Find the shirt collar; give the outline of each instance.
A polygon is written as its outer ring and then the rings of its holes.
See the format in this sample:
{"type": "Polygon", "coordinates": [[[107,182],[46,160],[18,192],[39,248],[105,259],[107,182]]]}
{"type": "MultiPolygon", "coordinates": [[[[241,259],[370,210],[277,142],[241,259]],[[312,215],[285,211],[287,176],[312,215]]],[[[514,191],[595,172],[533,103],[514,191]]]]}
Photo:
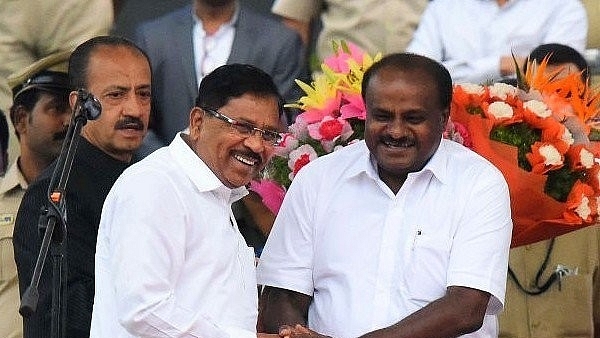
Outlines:
{"type": "Polygon", "coordinates": [[[0,182],[0,195],[3,195],[12,190],[19,188],[23,190],[27,189],[28,185],[18,165],[18,161],[15,161],[10,167],[0,182]]]}
{"type": "MultiPolygon", "coordinates": [[[[447,167],[450,161],[448,152],[446,149],[450,140],[442,139],[438,148],[434,154],[424,167],[423,169],[417,172],[408,175],[421,175],[426,173],[430,173],[442,183],[445,184],[448,180],[448,176],[447,167]]],[[[379,180],[376,161],[371,155],[364,140],[355,145],[356,146],[364,148],[359,159],[348,169],[349,176],[352,177],[363,173],[375,180],[379,180]]]]}
{"type": "Polygon", "coordinates": [[[212,191],[222,199],[227,200],[232,203],[240,199],[249,193],[244,186],[238,188],[232,189],[225,186],[205,163],[182,138],[182,133],[178,133],[169,146],[169,150],[185,174],[200,192],[205,192],[212,191]]]}
{"type": "MultiPolygon", "coordinates": [[[[224,30],[224,28],[229,27],[235,27],[236,24],[239,16],[240,8],[239,2],[235,1],[235,10],[233,15],[230,21],[226,22],[219,28],[218,32],[220,32],[224,30]]],[[[200,28],[199,31],[202,32],[202,33],[204,37],[205,33],[204,29],[202,29],[202,21],[196,14],[192,5],[192,16],[194,21],[194,25],[200,28]]]]}

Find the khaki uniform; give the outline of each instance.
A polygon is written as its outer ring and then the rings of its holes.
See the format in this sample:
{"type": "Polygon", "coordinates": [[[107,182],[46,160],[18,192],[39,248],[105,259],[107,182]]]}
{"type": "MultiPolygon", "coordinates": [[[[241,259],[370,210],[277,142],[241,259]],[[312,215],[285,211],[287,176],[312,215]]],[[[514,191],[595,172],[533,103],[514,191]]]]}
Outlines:
{"type": "Polygon", "coordinates": [[[588,33],[587,48],[600,48],[600,1],[596,0],[581,0],[585,7],[588,17],[588,33]]]}
{"type": "MultiPolygon", "coordinates": [[[[559,286],[556,282],[546,292],[536,296],[528,296],[518,289],[514,281],[509,278],[507,285],[505,309],[499,318],[500,326],[500,337],[523,338],[565,338],[600,337],[600,226],[594,225],[556,238],[546,270],[540,281],[545,282],[559,264],[572,269],[578,268],[577,275],[563,277],[559,286]]],[[[509,263],[522,285],[527,288],[534,279],[547,251],[549,240],[533,244],[511,249],[509,263]]]]}
{"type": "MultiPolygon", "coordinates": [[[[113,6],[111,0],[63,0],[59,1],[43,0],[0,0],[0,108],[8,114],[8,109],[13,101],[7,82],[8,75],[20,70],[40,59],[55,52],[66,50],[71,50],[82,42],[94,36],[108,34],[113,22],[113,6]]],[[[9,148],[9,161],[13,162],[19,155],[19,147],[12,125],[9,120],[9,126],[11,133],[9,148]]]]}
{"type": "MultiPolygon", "coordinates": [[[[587,49],[600,49],[600,1],[596,0],[583,0],[582,2],[586,8],[588,19],[588,32],[587,49]]],[[[592,77],[592,84],[593,88],[598,88],[600,85],[600,74],[593,74],[592,77]]]]}
{"type": "Polygon", "coordinates": [[[317,52],[320,59],[333,54],[331,40],[344,40],[355,43],[370,54],[380,53],[403,52],[412,38],[413,33],[429,0],[409,0],[403,1],[389,0],[277,0],[273,3],[272,12],[279,15],[305,22],[317,17],[320,13],[323,27],[318,39],[317,52]],[[319,12],[323,2],[327,5],[327,11],[319,12]]]}
{"type": "Polygon", "coordinates": [[[15,221],[19,205],[27,187],[27,184],[15,161],[3,178],[0,178],[0,337],[13,338],[23,337],[22,327],[23,329],[22,318],[18,312],[20,301],[16,267],[13,252],[13,242],[12,240],[15,221]]]}

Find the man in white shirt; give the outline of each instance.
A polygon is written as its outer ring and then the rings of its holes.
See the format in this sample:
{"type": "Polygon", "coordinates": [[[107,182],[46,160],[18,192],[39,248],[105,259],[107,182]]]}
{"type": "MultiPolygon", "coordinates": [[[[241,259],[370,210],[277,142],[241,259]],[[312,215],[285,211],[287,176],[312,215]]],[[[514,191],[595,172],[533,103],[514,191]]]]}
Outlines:
{"type": "Polygon", "coordinates": [[[482,157],[458,144],[441,138],[448,118],[453,85],[448,71],[436,61],[414,54],[391,54],[374,64],[364,75],[362,89],[367,111],[364,140],[311,162],[298,173],[286,195],[262,254],[258,270],[258,283],[265,286],[262,294],[259,324],[264,330],[294,337],[317,337],[323,335],[337,338],[354,337],[497,337],[496,314],[503,308],[508,256],[512,226],[508,188],[500,171],[482,157]]]}
{"type": "MultiPolygon", "coordinates": [[[[91,338],[159,337],[256,338],[257,298],[254,251],[247,246],[238,229],[230,205],[247,193],[244,186],[262,170],[270,159],[280,138],[278,131],[282,109],[282,99],[270,76],[252,65],[233,64],[219,67],[202,79],[194,108],[190,112],[189,133],[179,133],[169,146],[161,148],[124,172],[110,191],[104,205],[99,229],[96,256],[96,289],[92,319],[91,338]]],[[[276,337],[258,333],[258,337],[276,337]]]]}
{"type": "Polygon", "coordinates": [[[585,50],[587,31],[587,18],[585,9],[579,0],[437,0],[429,3],[423,15],[407,51],[424,55],[441,62],[450,72],[454,81],[480,83],[499,80],[506,77],[515,77],[515,65],[512,54],[517,58],[517,64],[521,65],[528,54],[537,46],[546,43],[560,43],[574,48],[582,54],[585,50]]]}

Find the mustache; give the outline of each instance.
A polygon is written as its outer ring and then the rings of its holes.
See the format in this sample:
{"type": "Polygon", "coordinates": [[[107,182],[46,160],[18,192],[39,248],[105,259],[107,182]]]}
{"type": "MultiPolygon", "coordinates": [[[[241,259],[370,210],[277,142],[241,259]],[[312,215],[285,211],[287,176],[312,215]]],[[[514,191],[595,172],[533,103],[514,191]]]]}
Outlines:
{"type": "Polygon", "coordinates": [[[115,125],[115,129],[128,129],[143,130],[144,128],[144,123],[138,118],[129,116],[125,116],[125,117],[119,120],[115,125]]]}
{"type": "Polygon", "coordinates": [[[410,137],[404,137],[396,138],[389,136],[385,136],[380,139],[381,143],[387,144],[404,147],[412,146],[416,144],[416,140],[414,138],[410,137]]]}

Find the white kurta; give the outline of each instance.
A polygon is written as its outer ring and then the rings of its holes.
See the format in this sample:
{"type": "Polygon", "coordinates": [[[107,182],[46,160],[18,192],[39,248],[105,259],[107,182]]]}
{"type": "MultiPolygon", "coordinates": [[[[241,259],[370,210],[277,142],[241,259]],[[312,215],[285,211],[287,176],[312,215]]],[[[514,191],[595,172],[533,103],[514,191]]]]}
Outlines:
{"type": "Polygon", "coordinates": [[[233,190],[225,187],[184,141],[177,135],[171,145],[155,152],[140,162],[127,169],[114,185],[105,202],[99,230],[95,263],[95,296],[92,320],[91,338],[167,337],[256,337],[257,293],[253,250],[247,247],[236,226],[231,221],[231,203],[240,198],[246,193],[245,187],[233,190]]]}
{"type": "Polygon", "coordinates": [[[423,170],[411,174],[396,195],[380,180],[369,158],[369,152],[363,141],[318,159],[302,169],[295,178],[287,194],[262,254],[258,269],[258,284],[274,286],[313,296],[308,319],[310,329],[338,338],[355,337],[380,328],[388,327],[444,295],[448,286],[465,286],[491,293],[483,328],[467,337],[495,337],[497,333],[496,315],[503,307],[508,257],[512,226],[508,188],[502,174],[482,157],[452,141],[442,140],[441,146],[423,170]]]}
{"type": "Polygon", "coordinates": [[[512,0],[500,8],[495,0],[437,0],[429,3],[423,15],[407,51],[424,55],[443,63],[450,73],[455,82],[466,82],[483,83],[491,80],[495,81],[501,78],[499,65],[501,56],[510,56],[512,52],[517,57],[525,57],[538,45],[548,43],[558,43],[570,46],[583,53],[585,49],[587,33],[587,18],[585,9],[579,0],[512,0]]]}

